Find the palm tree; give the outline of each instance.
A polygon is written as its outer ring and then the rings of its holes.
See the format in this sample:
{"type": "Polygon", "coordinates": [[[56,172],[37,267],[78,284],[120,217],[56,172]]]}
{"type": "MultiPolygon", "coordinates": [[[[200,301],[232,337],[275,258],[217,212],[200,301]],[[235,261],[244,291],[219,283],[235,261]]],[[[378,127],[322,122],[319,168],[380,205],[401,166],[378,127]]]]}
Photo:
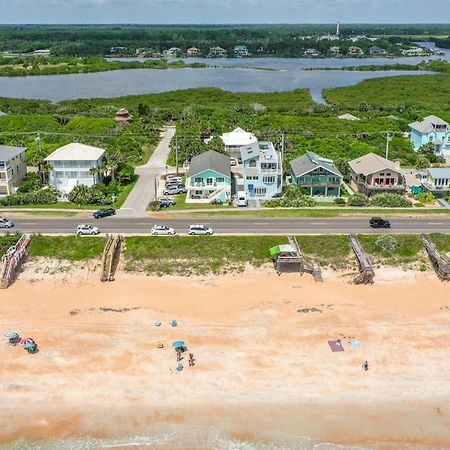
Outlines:
{"type": "Polygon", "coordinates": [[[94,186],[96,184],[96,180],[97,176],[101,173],[101,168],[96,166],[93,167],[88,170],[93,177],[93,182],[94,186]]]}

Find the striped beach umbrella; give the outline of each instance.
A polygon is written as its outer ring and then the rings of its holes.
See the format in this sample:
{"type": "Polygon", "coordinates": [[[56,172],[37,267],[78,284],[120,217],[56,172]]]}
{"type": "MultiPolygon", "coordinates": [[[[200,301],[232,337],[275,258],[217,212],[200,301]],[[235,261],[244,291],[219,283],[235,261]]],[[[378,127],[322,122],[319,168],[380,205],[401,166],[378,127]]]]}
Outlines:
{"type": "Polygon", "coordinates": [[[25,338],[20,340],[20,344],[25,345],[23,346],[30,344],[34,344],[34,340],[31,338],[25,338]]]}

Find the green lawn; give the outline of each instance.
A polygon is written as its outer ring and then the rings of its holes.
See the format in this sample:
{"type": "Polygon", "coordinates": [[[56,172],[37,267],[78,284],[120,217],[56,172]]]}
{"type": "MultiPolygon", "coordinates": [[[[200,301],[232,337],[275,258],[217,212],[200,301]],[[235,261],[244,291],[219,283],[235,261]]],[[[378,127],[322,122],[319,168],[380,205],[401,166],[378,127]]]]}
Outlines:
{"type": "Polygon", "coordinates": [[[350,245],[348,235],[320,235],[314,236],[302,235],[297,237],[297,241],[305,255],[311,257],[316,262],[325,267],[340,268],[344,268],[349,265],[348,260],[350,252],[350,245]]]}
{"type": "Polygon", "coordinates": [[[430,236],[431,239],[436,245],[437,250],[444,252],[450,252],[450,234],[431,233],[430,236]]]}
{"type": "Polygon", "coordinates": [[[170,207],[170,210],[185,210],[198,209],[227,208],[231,207],[226,204],[221,206],[213,205],[210,203],[186,203],[186,194],[177,194],[179,195],[168,196],[176,201],[176,205],[170,207]]]}

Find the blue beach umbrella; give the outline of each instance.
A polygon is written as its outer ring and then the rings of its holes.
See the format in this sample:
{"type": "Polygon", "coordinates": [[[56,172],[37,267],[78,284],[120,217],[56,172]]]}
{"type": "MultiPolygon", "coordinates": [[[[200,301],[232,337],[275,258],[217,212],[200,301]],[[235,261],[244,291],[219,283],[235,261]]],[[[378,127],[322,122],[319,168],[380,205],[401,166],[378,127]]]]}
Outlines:
{"type": "Polygon", "coordinates": [[[176,341],[172,343],[172,346],[175,347],[183,347],[185,346],[185,342],[183,341],[176,341]]]}

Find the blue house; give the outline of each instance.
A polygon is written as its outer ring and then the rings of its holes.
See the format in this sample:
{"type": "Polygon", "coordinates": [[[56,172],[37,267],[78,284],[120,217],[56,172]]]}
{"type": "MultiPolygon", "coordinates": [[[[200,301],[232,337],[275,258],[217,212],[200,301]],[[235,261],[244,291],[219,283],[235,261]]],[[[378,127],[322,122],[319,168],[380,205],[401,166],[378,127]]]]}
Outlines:
{"type": "Polygon", "coordinates": [[[432,143],[434,147],[434,151],[436,155],[450,155],[450,127],[448,123],[436,116],[432,115],[426,117],[420,122],[416,122],[409,124],[411,132],[411,142],[415,151],[424,145],[432,143]]]}
{"type": "Polygon", "coordinates": [[[219,200],[223,202],[230,200],[231,196],[231,176],[230,157],[212,150],[201,154],[192,158],[187,175],[187,180],[186,184],[187,192],[186,202],[208,203],[214,200],[219,200]]]}
{"type": "Polygon", "coordinates": [[[247,46],[243,45],[236,45],[234,48],[234,54],[236,57],[249,56],[249,52],[247,46]]]}
{"type": "Polygon", "coordinates": [[[282,193],[282,164],[280,152],[277,152],[271,142],[255,142],[241,147],[242,171],[245,192],[249,200],[267,200],[282,193]]]}

